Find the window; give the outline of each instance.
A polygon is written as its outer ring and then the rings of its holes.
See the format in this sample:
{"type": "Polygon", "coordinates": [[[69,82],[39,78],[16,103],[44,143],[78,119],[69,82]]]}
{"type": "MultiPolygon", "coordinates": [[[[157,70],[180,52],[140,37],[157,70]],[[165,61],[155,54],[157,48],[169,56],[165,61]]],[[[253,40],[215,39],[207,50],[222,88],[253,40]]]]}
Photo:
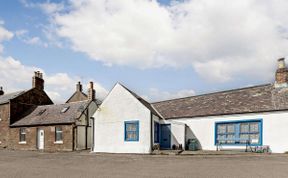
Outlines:
{"type": "Polygon", "coordinates": [[[43,109],[39,111],[37,115],[39,116],[43,114],[46,110],[47,109],[43,109]]]}
{"type": "Polygon", "coordinates": [[[154,143],[159,143],[159,123],[155,122],[154,123],[154,143]]]}
{"type": "Polygon", "coordinates": [[[246,144],[248,140],[252,146],[253,145],[262,145],[262,120],[246,120],[248,121],[224,122],[216,123],[215,128],[215,144],[220,143],[220,144],[237,145],[246,144]]]}
{"type": "Polygon", "coordinates": [[[139,141],[139,121],[126,121],[125,124],[125,141],[139,141]]]}
{"type": "Polygon", "coordinates": [[[55,142],[63,142],[63,135],[62,128],[60,127],[55,127],[55,142]]]}
{"type": "Polygon", "coordinates": [[[19,142],[23,142],[21,143],[26,142],[26,132],[25,128],[20,128],[19,133],[19,142]]]}
{"type": "Polygon", "coordinates": [[[64,113],[71,107],[69,106],[65,107],[61,110],[61,113],[64,113]]]}

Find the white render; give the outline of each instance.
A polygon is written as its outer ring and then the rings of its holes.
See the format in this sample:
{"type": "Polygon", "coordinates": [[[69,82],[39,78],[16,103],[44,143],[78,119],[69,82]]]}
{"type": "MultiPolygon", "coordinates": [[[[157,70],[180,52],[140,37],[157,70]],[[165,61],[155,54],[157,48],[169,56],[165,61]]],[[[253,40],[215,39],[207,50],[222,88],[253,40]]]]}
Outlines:
{"type": "MultiPolygon", "coordinates": [[[[231,115],[219,116],[201,117],[193,118],[185,118],[170,120],[167,121],[171,122],[176,121],[187,125],[186,132],[186,141],[190,138],[197,138],[201,145],[202,150],[216,150],[215,141],[215,122],[226,121],[238,121],[247,120],[262,119],[263,125],[262,131],[263,133],[263,145],[269,145],[273,153],[283,153],[288,151],[288,143],[287,139],[288,133],[288,112],[287,111],[283,112],[274,112],[246,114],[231,115]]],[[[223,149],[227,148],[228,149],[238,148],[245,149],[245,146],[232,146],[228,147],[226,145],[223,149]]]]}
{"type": "Polygon", "coordinates": [[[94,152],[119,153],[151,153],[152,144],[151,127],[152,115],[150,110],[143,105],[142,103],[120,84],[116,84],[112,90],[103,102],[101,106],[97,110],[93,117],[95,118],[94,131],[94,152]],[[139,141],[125,141],[124,126],[124,121],[139,121],[139,141]]]}
{"type": "Polygon", "coordinates": [[[172,120],[163,120],[162,119],[161,124],[170,124],[171,126],[171,149],[173,145],[179,146],[181,144],[184,150],[186,141],[185,142],[186,136],[185,132],[186,126],[186,124],[185,123],[172,120]]]}

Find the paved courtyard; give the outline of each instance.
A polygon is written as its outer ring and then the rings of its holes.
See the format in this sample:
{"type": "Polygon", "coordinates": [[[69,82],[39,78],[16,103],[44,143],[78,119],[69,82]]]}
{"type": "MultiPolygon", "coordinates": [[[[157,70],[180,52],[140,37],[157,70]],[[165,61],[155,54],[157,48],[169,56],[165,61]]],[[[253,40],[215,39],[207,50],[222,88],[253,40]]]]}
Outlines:
{"type": "Polygon", "coordinates": [[[77,178],[94,177],[166,177],[223,177],[232,178],[241,177],[245,178],[264,177],[270,178],[277,177],[287,177],[288,173],[288,155],[254,155],[250,156],[246,155],[207,155],[203,156],[199,155],[193,156],[152,155],[123,155],[103,154],[75,153],[45,153],[35,152],[13,151],[0,151],[0,177],[18,177],[22,178],[47,177],[73,177],[77,178]]]}

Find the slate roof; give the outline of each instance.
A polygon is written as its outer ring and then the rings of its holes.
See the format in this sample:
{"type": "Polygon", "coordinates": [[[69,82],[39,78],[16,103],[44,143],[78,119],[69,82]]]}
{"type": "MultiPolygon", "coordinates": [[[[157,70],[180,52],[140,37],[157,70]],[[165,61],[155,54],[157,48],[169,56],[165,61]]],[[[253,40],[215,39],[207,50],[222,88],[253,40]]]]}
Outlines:
{"type": "Polygon", "coordinates": [[[0,97],[0,104],[8,103],[11,99],[13,99],[22,94],[26,92],[23,90],[24,91],[19,91],[11,93],[5,94],[1,96],[0,97]]]}
{"type": "Polygon", "coordinates": [[[288,89],[274,89],[274,86],[269,84],[251,87],[232,90],[213,93],[171,100],[164,101],[153,103],[153,105],[157,110],[165,119],[188,118],[209,116],[224,115],[232,114],[249,113],[266,112],[270,111],[287,110],[288,108],[288,89]]]}
{"type": "Polygon", "coordinates": [[[86,109],[90,102],[91,101],[81,101],[79,102],[74,102],[62,104],[50,105],[38,106],[29,114],[23,118],[11,125],[12,126],[32,126],[40,125],[61,124],[71,124],[75,122],[82,114],[85,109],[86,109]],[[61,112],[64,108],[68,108],[66,112],[61,112]]]}
{"type": "Polygon", "coordinates": [[[161,118],[162,118],[156,110],[152,104],[151,104],[141,97],[134,92],[129,89],[123,85],[119,83],[119,84],[129,92],[137,99],[148,109],[155,115],[161,118]]]}

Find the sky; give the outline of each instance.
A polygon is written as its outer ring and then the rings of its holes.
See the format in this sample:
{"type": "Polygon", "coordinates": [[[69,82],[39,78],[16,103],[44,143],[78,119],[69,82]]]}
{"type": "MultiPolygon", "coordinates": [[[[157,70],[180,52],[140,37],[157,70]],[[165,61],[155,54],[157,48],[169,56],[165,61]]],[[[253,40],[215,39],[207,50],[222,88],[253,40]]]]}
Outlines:
{"type": "Polygon", "coordinates": [[[94,81],[98,98],[103,99],[118,81],[145,98],[151,102],[249,86],[274,82],[274,75],[278,58],[288,56],[288,0],[243,0],[239,1],[221,0],[121,0],[11,0],[0,2],[0,84],[6,93],[31,88],[31,79],[35,70],[39,70],[44,73],[45,89],[55,103],[65,102],[74,92],[76,83],[80,80],[84,85],[85,91],[89,81],[94,81]]]}

